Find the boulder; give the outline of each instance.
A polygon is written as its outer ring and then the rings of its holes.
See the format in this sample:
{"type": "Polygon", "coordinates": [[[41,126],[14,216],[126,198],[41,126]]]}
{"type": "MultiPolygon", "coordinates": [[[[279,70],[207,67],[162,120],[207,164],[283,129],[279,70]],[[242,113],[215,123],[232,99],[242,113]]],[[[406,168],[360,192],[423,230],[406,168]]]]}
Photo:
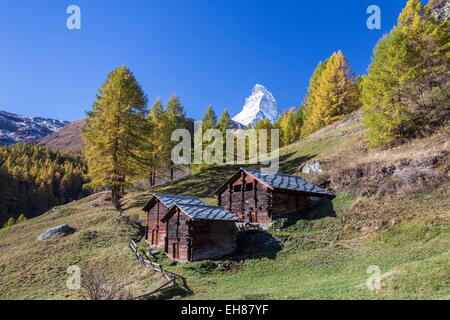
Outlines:
{"type": "Polygon", "coordinates": [[[308,162],[300,168],[300,172],[303,173],[313,175],[318,175],[323,173],[319,162],[308,162]]]}
{"type": "Polygon", "coordinates": [[[431,7],[431,12],[435,19],[441,22],[442,21],[449,20],[450,18],[450,2],[447,0],[432,0],[434,1],[429,1],[428,7],[431,7]]]}
{"type": "Polygon", "coordinates": [[[43,233],[37,237],[38,242],[39,241],[58,236],[65,235],[72,233],[75,230],[66,224],[65,224],[51,228],[47,230],[43,233]]]}

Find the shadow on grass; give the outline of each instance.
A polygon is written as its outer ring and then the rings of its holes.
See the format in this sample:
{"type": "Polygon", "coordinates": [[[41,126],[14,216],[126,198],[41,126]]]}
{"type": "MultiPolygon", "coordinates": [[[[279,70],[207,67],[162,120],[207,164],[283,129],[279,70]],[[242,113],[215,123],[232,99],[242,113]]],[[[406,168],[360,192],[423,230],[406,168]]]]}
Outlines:
{"type": "Polygon", "coordinates": [[[238,232],[236,242],[236,251],[232,254],[224,258],[232,261],[249,260],[265,258],[271,259],[275,259],[278,253],[282,248],[277,239],[273,237],[268,231],[254,230],[250,231],[242,231],[238,232]]]}
{"type": "Polygon", "coordinates": [[[185,297],[193,294],[192,293],[192,292],[180,286],[175,286],[173,287],[165,290],[157,294],[148,297],[146,300],[167,300],[172,299],[176,297],[185,297]]]}
{"type": "Polygon", "coordinates": [[[304,212],[303,217],[304,220],[312,221],[315,220],[319,220],[328,217],[337,217],[337,215],[335,210],[333,206],[333,202],[332,201],[328,199],[324,199],[316,206],[304,212]]]}

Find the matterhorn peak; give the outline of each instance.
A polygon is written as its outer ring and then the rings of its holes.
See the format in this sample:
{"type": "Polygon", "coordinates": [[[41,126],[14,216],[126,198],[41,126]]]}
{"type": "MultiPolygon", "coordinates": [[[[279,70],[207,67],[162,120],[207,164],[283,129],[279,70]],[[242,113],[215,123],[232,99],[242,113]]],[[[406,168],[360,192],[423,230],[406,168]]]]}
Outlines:
{"type": "Polygon", "coordinates": [[[267,119],[273,123],[275,121],[280,117],[281,113],[277,107],[277,103],[271,92],[267,90],[264,86],[260,84],[256,84],[253,88],[250,96],[246,99],[245,103],[241,112],[232,119],[246,126],[250,125],[253,126],[257,121],[267,119]]]}

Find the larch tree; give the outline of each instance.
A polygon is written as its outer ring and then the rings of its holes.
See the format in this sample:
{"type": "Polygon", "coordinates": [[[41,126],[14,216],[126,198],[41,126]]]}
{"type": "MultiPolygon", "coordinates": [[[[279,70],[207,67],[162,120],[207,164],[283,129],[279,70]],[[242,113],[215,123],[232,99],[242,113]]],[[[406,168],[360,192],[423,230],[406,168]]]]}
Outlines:
{"type": "MultiPolygon", "coordinates": [[[[215,129],[217,125],[217,117],[213,107],[209,105],[202,118],[201,129],[203,135],[205,135],[205,132],[210,129],[215,129]]],[[[203,137],[198,136],[201,132],[197,131],[193,134],[195,135],[194,140],[198,142],[202,141],[201,150],[202,154],[207,146],[214,141],[204,141],[203,137]]],[[[208,167],[203,158],[202,159],[202,164],[194,164],[191,166],[194,172],[198,172],[208,167]]]]}
{"type": "Polygon", "coordinates": [[[272,132],[271,130],[276,128],[270,121],[270,120],[266,118],[266,119],[262,120],[258,120],[255,124],[254,129],[257,131],[258,135],[257,140],[258,138],[258,146],[261,146],[261,143],[266,143],[264,144],[268,150],[265,151],[270,152],[272,149],[271,142],[272,132]],[[260,130],[266,130],[266,133],[267,141],[263,142],[261,139],[261,135],[260,130]]]}
{"type": "Polygon", "coordinates": [[[149,175],[149,182],[150,186],[154,186],[156,183],[156,178],[163,176],[167,169],[168,150],[167,145],[168,128],[166,120],[166,115],[161,100],[158,98],[154,103],[151,108],[147,118],[148,126],[148,139],[146,142],[146,147],[144,148],[145,156],[148,162],[147,163],[149,175]]]}
{"type": "Polygon", "coordinates": [[[319,80],[322,73],[325,70],[328,59],[323,62],[320,62],[314,71],[309,83],[307,94],[305,101],[301,107],[303,115],[302,134],[302,138],[307,136],[316,130],[315,125],[315,121],[311,117],[311,111],[317,107],[317,95],[319,84],[319,80]]]}
{"type": "Polygon", "coordinates": [[[173,131],[177,129],[188,129],[189,124],[186,118],[186,113],[184,108],[181,102],[179,97],[175,94],[173,94],[167,103],[165,113],[166,130],[165,131],[167,135],[165,140],[165,144],[167,148],[166,152],[167,156],[166,160],[168,164],[169,168],[170,175],[170,180],[173,181],[174,177],[174,171],[180,168],[176,167],[171,159],[171,151],[178,142],[171,141],[171,136],[173,131]]]}
{"type": "Polygon", "coordinates": [[[224,134],[225,134],[227,129],[233,129],[233,125],[232,120],[229,113],[227,109],[225,109],[217,123],[217,128],[224,134]]]}
{"type": "MultiPolygon", "coordinates": [[[[223,155],[225,161],[226,159],[226,147],[227,131],[234,128],[232,119],[227,109],[225,109],[217,122],[216,128],[220,130],[221,131],[224,143],[223,148],[223,155]]],[[[233,138],[234,140],[234,135],[233,138]]]]}
{"type": "Polygon", "coordinates": [[[359,107],[359,89],[356,81],[357,79],[352,71],[346,58],[341,51],[333,53],[331,57],[324,62],[319,63],[311,78],[309,87],[303,110],[303,117],[302,138],[310,134],[351,112],[355,110],[359,107]]]}
{"type": "Polygon", "coordinates": [[[362,79],[362,95],[364,122],[368,128],[371,147],[401,142],[408,138],[433,132],[434,128],[443,125],[450,114],[448,103],[450,98],[448,65],[449,59],[449,21],[438,21],[434,18],[430,9],[417,0],[409,0],[399,17],[398,24],[389,34],[379,41],[374,51],[374,57],[367,76],[362,79]]]}
{"type": "Polygon", "coordinates": [[[289,111],[283,114],[279,121],[279,126],[281,137],[281,145],[285,146],[293,143],[299,140],[301,127],[297,117],[297,110],[293,106],[289,111]]]}
{"type": "Polygon", "coordinates": [[[85,145],[83,152],[88,163],[88,175],[90,179],[89,187],[98,188],[110,188],[112,201],[116,209],[120,210],[120,200],[124,192],[125,186],[130,184],[137,176],[144,160],[139,155],[144,144],[146,124],[145,120],[147,99],[139,84],[131,71],[122,65],[111,72],[101,88],[91,111],[87,112],[88,118],[82,133],[85,145]]]}
{"type": "Polygon", "coordinates": [[[359,107],[359,91],[356,82],[356,78],[349,65],[347,60],[340,50],[331,56],[319,78],[316,100],[316,105],[311,111],[311,116],[315,121],[317,128],[320,128],[329,124],[334,121],[339,120],[343,116],[350,113],[359,107]]]}

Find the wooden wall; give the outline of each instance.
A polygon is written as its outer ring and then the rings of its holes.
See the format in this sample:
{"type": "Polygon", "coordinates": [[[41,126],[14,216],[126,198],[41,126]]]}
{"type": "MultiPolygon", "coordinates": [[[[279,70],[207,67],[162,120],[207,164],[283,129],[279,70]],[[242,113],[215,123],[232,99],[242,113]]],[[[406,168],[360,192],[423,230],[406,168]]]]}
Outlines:
{"type": "Polygon", "coordinates": [[[240,218],[245,222],[250,222],[264,224],[270,224],[271,222],[269,199],[267,189],[264,185],[243,172],[240,173],[242,174],[233,181],[226,185],[224,190],[218,196],[218,205],[223,207],[231,212],[236,216],[240,218]]]}
{"type": "Polygon", "coordinates": [[[291,192],[293,193],[282,191],[272,191],[272,213],[275,220],[277,215],[290,211],[306,209],[308,206],[308,196],[303,193],[299,193],[291,192]]]}
{"type": "Polygon", "coordinates": [[[176,212],[169,220],[166,225],[166,240],[165,251],[169,258],[180,261],[191,261],[191,244],[190,246],[192,240],[190,236],[190,222],[188,216],[182,213],[180,209],[176,208],[176,212]]]}
{"type": "Polygon", "coordinates": [[[227,254],[229,254],[235,250],[235,241],[236,229],[235,222],[206,220],[192,221],[192,260],[196,261],[212,259],[218,259],[227,254]]]}
{"type": "Polygon", "coordinates": [[[241,172],[239,176],[236,176],[234,180],[229,182],[218,196],[218,205],[223,207],[231,212],[245,222],[258,223],[264,225],[268,225],[280,217],[284,217],[287,212],[302,210],[308,208],[308,198],[312,196],[306,193],[287,190],[273,190],[244,172],[241,172]]]}
{"type": "Polygon", "coordinates": [[[180,210],[176,208],[176,212],[169,220],[166,225],[167,233],[165,251],[169,258],[178,261],[197,261],[211,259],[216,259],[235,250],[235,245],[236,227],[234,222],[226,221],[202,220],[192,220],[180,210]]]}
{"type": "Polygon", "coordinates": [[[164,243],[166,235],[166,228],[165,223],[160,221],[168,211],[168,208],[157,199],[155,204],[150,210],[147,214],[147,225],[148,229],[147,234],[147,241],[150,245],[158,247],[164,247],[164,243]]]}

